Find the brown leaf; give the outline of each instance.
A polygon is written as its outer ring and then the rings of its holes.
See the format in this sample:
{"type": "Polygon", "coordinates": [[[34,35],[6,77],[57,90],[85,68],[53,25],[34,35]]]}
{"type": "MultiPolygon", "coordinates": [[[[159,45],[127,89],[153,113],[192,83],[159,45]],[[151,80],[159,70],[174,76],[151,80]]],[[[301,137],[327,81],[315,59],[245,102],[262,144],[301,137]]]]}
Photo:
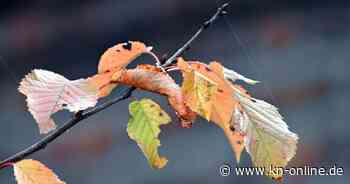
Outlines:
{"type": "Polygon", "coordinates": [[[183,127],[189,127],[192,123],[195,118],[196,114],[185,105],[184,98],[180,88],[175,82],[168,74],[164,73],[158,68],[151,65],[143,64],[138,66],[134,69],[124,69],[119,71],[114,74],[112,78],[113,82],[122,83],[120,84],[130,85],[141,89],[157,93],[163,95],[167,96],[170,104],[176,112],[182,123],[183,127]]]}

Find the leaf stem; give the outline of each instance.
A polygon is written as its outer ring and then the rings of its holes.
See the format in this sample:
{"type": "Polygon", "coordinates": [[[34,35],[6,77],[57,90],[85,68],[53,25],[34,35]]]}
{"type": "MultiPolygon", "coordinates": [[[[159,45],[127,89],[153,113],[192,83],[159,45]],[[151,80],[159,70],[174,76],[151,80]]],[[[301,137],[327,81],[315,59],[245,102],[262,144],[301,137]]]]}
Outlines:
{"type": "MultiPolygon", "coordinates": [[[[55,140],[67,131],[83,120],[98,113],[99,112],[110,107],[110,106],[128,98],[132,95],[132,92],[137,89],[134,87],[130,87],[124,91],[121,95],[110,101],[106,102],[91,109],[77,112],[74,116],[60,127],[37,142],[33,144],[21,151],[0,162],[0,170],[6,167],[11,166],[15,163],[31,155],[36,152],[45,148],[49,144],[55,140]]],[[[177,57],[181,56],[185,51],[189,49],[192,43],[197,40],[201,33],[215,22],[219,19],[218,18],[226,14],[226,8],[228,5],[228,3],[225,3],[217,9],[216,13],[207,21],[203,23],[199,30],[180,48],[169,58],[160,67],[165,67],[170,65],[174,63],[177,57]]]]}

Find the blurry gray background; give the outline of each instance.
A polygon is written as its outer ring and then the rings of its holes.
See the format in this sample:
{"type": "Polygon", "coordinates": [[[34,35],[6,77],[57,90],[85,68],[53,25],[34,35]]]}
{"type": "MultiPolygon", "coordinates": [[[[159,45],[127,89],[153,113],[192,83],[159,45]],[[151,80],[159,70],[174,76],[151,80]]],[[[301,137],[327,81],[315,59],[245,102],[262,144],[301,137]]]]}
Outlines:
{"type": "MultiPolygon", "coordinates": [[[[245,75],[264,83],[249,88],[256,97],[264,99],[278,106],[292,130],[298,133],[300,137],[297,155],[289,165],[294,166],[308,165],[329,167],[335,164],[344,168],[344,176],[288,176],[285,183],[326,184],[348,183],[350,179],[349,139],[348,104],[350,96],[350,51],[350,2],[344,0],[232,0],[229,9],[229,15],[207,30],[185,55],[186,59],[198,59],[204,62],[217,60],[245,75]]],[[[154,47],[154,51],[160,56],[175,50],[196,31],[200,24],[214,13],[218,4],[224,2],[213,0],[130,0],[126,1],[110,0],[63,1],[35,0],[23,2],[18,0],[5,1],[0,2],[0,102],[0,157],[3,159],[40,139],[37,127],[32,117],[26,109],[25,98],[16,91],[21,78],[33,68],[40,68],[54,71],[72,79],[91,76],[96,72],[99,58],[103,51],[117,43],[129,40],[139,40],[154,47]]],[[[178,122],[174,117],[172,125],[163,127],[160,154],[169,157],[169,162],[165,169],[158,171],[152,170],[136,144],[128,138],[126,131],[128,116],[127,106],[130,101],[146,95],[156,99],[170,112],[165,98],[142,92],[136,92],[131,99],[118,104],[79,124],[46,148],[32,156],[54,169],[59,176],[69,184],[132,183],[273,183],[263,176],[238,176],[220,177],[218,167],[225,162],[236,166],[230,146],[221,130],[199,118],[192,129],[181,129],[178,122]]],[[[0,182],[15,184],[11,169],[0,170],[0,182]]],[[[67,113],[60,113],[54,117],[60,125],[71,116],[67,113]]],[[[249,157],[245,152],[241,166],[251,166],[249,157]]],[[[150,62],[150,58],[146,56],[138,58],[137,62],[150,62]]],[[[117,96],[120,90],[116,90],[110,98],[117,96]]]]}

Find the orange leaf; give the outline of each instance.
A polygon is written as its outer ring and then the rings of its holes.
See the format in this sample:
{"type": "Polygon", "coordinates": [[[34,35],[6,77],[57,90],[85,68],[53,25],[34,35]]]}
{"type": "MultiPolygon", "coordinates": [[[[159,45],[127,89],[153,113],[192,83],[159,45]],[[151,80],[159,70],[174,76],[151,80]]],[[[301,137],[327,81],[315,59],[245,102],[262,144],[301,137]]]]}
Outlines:
{"type": "Polygon", "coordinates": [[[14,164],[14,174],[18,184],[65,184],[65,182],[61,181],[55,174],[54,172],[38,161],[34,160],[23,160],[14,164]]]}
{"type": "Polygon", "coordinates": [[[167,74],[163,72],[158,68],[151,65],[143,64],[138,66],[134,69],[128,69],[130,70],[125,69],[115,73],[112,78],[113,82],[121,83],[126,85],[130,85],[141,89],[157,93],[167,96],[170,104],[176,112],[182,123],[183,127],[189,127],[192,123],[195,118],[196,114],[192,111],[185,105],[184,98],[180,88],[171,77],[167,74]]]}
{"type": "Polygon", "coordinates": [[[225,80],[221,64],[216,62],[212,62],[209,66],[203,63],[196,61],[191,61],[187,62],[181,58],[178,58],[177,66],[182,70],[184,74],[189,72],[193,70],[200,73],[211,80],[217,84],[217,90],[215,94],[215,99],[212,103],[212,109],[210,119],[213,122],[222,129],[229,140],[233,150],[235,152],[237,161],[239,161],[241,153],[244,148],[244,135],[240,131],[233,128],[234,120],[234,109],[240,108],[237,102],[233,97],[233,90],[230,83],[225,80]]]}
{"type": "Polygon", "coordinates": [[[99,90],[99,98],[103,97],[108,96],[113,89],[117,87],[117,83],[112,83],[111,78],[114,73],[124,68],[131,62],[139,56],[144,53],[148,53],[152,55],[157,61],[158,59],[151,51],[153,47],[148,47],[143,43],[135,41],[129,41],[125,43],[120,43],[106,50],[100,59],[98,67],[98,74],[95,75],[89,78],[89,81],[96,86],[99,90]]]}
{"type": "Polygon", "coordinates": [[[98,94],[99,98],[105,97],[109,95],[112,90],[116,87],[117,87],[117,83],[112,83],[111,80],[113,73],[113,72],[109,71],[111,72],[106,72],[101,74],[97,74],[89,78],[88,77],[88,81],[98,89],[98,94]]]}
{"type": "Polygon", "coordinates": [[[151,51],[151,47],[145,47],[147,46],[143,43],[135,41],[129,41],[127,42],[118,44],[110,48],[106,51],[104,53],[101,57],[100,60],[98,67],[98,72],[99,74],[104,73],[110,71],[114,71],[122,69],[139,56],[144,53],[147,53],[151,51]]]}

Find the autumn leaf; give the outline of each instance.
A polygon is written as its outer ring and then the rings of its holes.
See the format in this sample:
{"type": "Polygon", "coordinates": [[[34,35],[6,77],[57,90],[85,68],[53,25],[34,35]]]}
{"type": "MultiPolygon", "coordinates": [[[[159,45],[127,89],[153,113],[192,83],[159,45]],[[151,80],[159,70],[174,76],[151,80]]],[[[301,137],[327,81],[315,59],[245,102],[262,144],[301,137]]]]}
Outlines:
{"type": "Polygon", "coordinates": [[[294,157],[296,150],[298,137],[295,133],[291,132],[276,107],[266,102],[247,96],[234,86],[235,92],[235,97],[240,103],[245,114],[244,123],[246,127],[245,148],[250,155],[254,166],[259,167],[265,167],[265,174],[276,180],[281,180],[283,174],[277,168],[284,168],[290,160],[294,157]]]}
{"type": "Polygon", "coordinates": [[[237,80],[241,80],[245,82],[246,83],[253,85],[259,83],[259,81],[253,80],[246,77],[238,73],[233,70],[223,67],[223,71],[225,79],[232,80],[230,81],[235,82],[237,80]]]}
{"type": "Polygon", "coordinates": [[[237,163],[239,163],[241,156],[242,153],[244,149],[244,140],[246,135],[245,131],[246,133],[247,124],[245,124],[246,115],[245,114],[242,110],[240,104],[236,102],[229,127],[226,125],[222,127],[225,133],[228,138],[232,148],[234,150],[237,163]]]}
{"type": "Polygon", "coordinates": [[[191,71],[195,71],[199,73],[217,85],[217,88],[212,106],[212,112],[210,118],[210,120],[218,124],[223,123],[229,123],[231,119],[232,113],[235,103],[233,97],[233,91],[228,82],[227,83],[223,76],[221,76],[217,73],[209,66],[203,63],[192,61],[187,62],[181,58],[178,58],[177,66],[180,68],[183,73],[187,73],[191,71]]]}
{"type": "MultiPolygon", "coordinates": [[[[210,80],[217,85],[214,95],[212,103],[211,110],[210,121],[214,122],[218,126],[223,130],[230,143],[233,150],[236,156],[237,163],[239,162],[241,153],[244,148],[244,135],[237,129],[232,128],[235,124],[234,119],[234,109],[238,108],[239,104],[235,100],[233,97],[233,90],[230,83],[225,80],[222,65],[216,62],[211,62],[209,66],[203,63],[192,61],[187,62],[181,58],[178,58],[177,66],[183,73],[184,77],[183,86],[187,83],[188,77],[185,76],[192,71],[196,71],[210,80]]],[[[205,118],[207,118],[202,114],[198,114],[205,118]]],[[[197,109],[191,109],[195,111],[197,109]]]]}
{"type": "Polygon", "coordinates": [[[162,169],[166,164],[168,160],[164,157],[160,157],[158,153],[158,147],[161,145],[158,137],[160,132],[159,126],[170,123],[171,120],[167,113],[161,109],[159,105],[153,101],[149,99],[143,99],[139,101],[133,101],[129,106],[129,110],[131,116],[128,123],[127,131],[130,138],[137,142],[138,145],[148,160],[149,163],[152,168],[162,169]]]}
{"type": "Polygon", "coordinates": [[[202,63],[190,61],[186,63],[180,58],[178,61],[178,66],[183,72],[189,69],[197,71],[218,84],[218,90],[213,109],[213,114],[210,119],[224,130],[235,153],[237,161],[239,161],[241,153],[245,147],[252,158],[254,166],[267,168],[265,174],[272,177],[277,180],[281,178],[278,172],[271,172],[277,170],[269,170],[269,166],[278,167],[285,167],[288,162],[295,154],[297,139],[297,135],[289,131],[287,124],[283,120],[276,107],[263,101],[251,97],[245,89],[238,85],[232,84],[227,80],[234,82],[237,80],[241,80],[249,84],[255,84],[259,82],[245,77],[232,70],[223,67],[220,63],[212,62],[208,65],[202,63]],[[226,110],[226,113],[222,114],[214,112],[221,112],[226,110]],[[226,109],[217,110],[219,108],[224,106],[226,109]],[[232,118],[227,122],[228,117],[232,118]]]}
{"type": "Polygon", "coordinates": [[[112,80],[113,72],[109,71],[111,72],[106,72],[101,74],[97,74],[87,79],[94,87],[98,89],[98,97],[100,98],[108,96],[112,91],[113,89],[117,87],[117,83],[114,83],[110,80],[112,80]]]}
{"type": "Polygon", "coordinates": [[[14,174],[18,184],[65,184],[65,182],[61,181],[55,174],[54,172],[38,161],[34,160],[23,160],[14,164],[14,174]]]}
{"type": "Polygon", "coordinates": [[[51,115],[60,110],[67,109],[72,112],[76,112],[82,110],[95,106],[97,102],[97,95],[98,91],[88,80],[80,79],[71,81],[60,75],[46,70],[35,69],[31,73],[27,74],[20,84],[19,91],[27,97],[26,101],[30,112],[36,121],[39,127],[40,133],[45,134],[56,128],[56,125],[51,117],[51,115]]]}
{"type": "Polygon", "coordinates": [[[170,105],[175,111],[177,115],[180,119],[183,127],[189,127],[195,119],[196,115],[185,103],[185,100],[180,88],[175,82],[168,74],[163,72],[157,67],[150,65],[145,64],[141,64],[134,69],[124,69],[117,72],[112,76],[112,81],[118,83],[133,86],[145,90],[167,96],[170,105]]]}
{"type": "Polygon", "coordinates": [[[116,71],[121,69],[125,67],[131,62],[139,56],[144,53],[148,53],[152,51],[152,47],[147,47],[144,43],[136,41],[129,41],[125,43],[120,43],[106,50],[101,57],[99,63],[98,68],[98,72],[99,74],[104,73],[110,71],[116,71]]]}
{"type": "Polygon", "coordinates": [[[101,57],[99,62],[98,69],[98,74],[95,75],[89,78],[88,80],[99,89],[99,98],[108,96],[113,89],[117,87],[117,83],[111,81],[111,78],[114,73],[124,68],[130,63],[142,54],[150,54],[159,64],[159,60],[155,54],[151,52],[152,47],[147,47],[144,43],[136,41],[129,41],[125,43],[120,43],[106,50],[101,57]]]}
{"type": "Polygon", "coordinates": [[[187,72],[183,72],[183,78],[182,91],[185,98],[186,103],[192,110],[196,112],[200,115],[204,117],[209,121],[210,119],[212,107],[215,95],[214,95],[217,90],[217,84],[198,72],[194,70],[191,70],[187,72]]]}

